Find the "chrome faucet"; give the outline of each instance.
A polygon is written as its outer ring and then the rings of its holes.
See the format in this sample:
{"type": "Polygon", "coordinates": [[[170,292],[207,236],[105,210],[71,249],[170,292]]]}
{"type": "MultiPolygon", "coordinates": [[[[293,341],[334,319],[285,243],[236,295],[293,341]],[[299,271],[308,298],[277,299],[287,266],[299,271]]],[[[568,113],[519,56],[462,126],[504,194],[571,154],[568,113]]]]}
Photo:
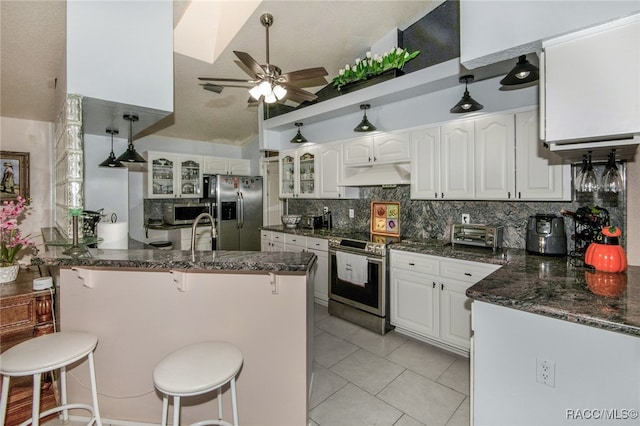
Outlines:
{"type": "Polygon", "coordinates": [[[214,218],[208,213],[201,213],[195,219],[192,227],[191,242],[191,247],[192,261],[195,262],[195,243],[196,229],[201,219],[206,218],[210,219],[212,239],[216,238],[217,236],[214,224],[214,218]]]}

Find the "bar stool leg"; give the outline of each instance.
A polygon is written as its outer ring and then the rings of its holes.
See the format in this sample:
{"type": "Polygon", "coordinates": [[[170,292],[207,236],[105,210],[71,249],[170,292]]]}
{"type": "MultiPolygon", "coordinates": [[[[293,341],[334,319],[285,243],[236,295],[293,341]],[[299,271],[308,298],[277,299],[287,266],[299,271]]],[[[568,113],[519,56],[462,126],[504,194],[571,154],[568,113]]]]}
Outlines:
{"type": "Polygon", "coordinates": [[[180,417],[180,397],[178,396],[174,396],[173,399],[174,405],[173,420],[173,424],[174,426],[178,426],[180,425],[179,421],[180,417]]]}
{"type": "Polygon", "coordinates": [[[163,395],[162,413],[162,417],[161,424],[163,426],[167,426],[168,414],[168,402],[169,398],[167,394],[163,395]]]}
{"type": "MultiPolygon", "coordinates": [[[[67,406],[67,398],[66,375],[66,367],[62,366],[59,371],[60,389],[61,406],[67,406]]],[[[63,420],[65,424],[69,421],[68,414],[68,409],[62,410],[63,420]]]]}
{"type": "Polygon", "coordinates": [[[41,373],[37,373],[33,375],[33,388],[32,411],[32,426],[39,426],[40,399],[41,385],[41,373]]]}
{"type": "Polygon", "coordinates": [[[237,403],[236,390],[236,386],[235,375],[231,380],[230,384],[231,388],[232,405],[233,415],[234,426],[238,426],[238,416],[237,403]]]}
{"type": "Polygon", "coordinates": [[[2,382],[2,394],[0,402],[0,425],[5,425],[5,419],[7,407],[9,391],[10,380],[10,376],[4,375],[2,382]]]}
{"type": "Polygon", "coordinates": [[[91,382],[91,389],[93,405],[94,415],[95,421],[97,426],[102,426],[100,413],[99,410],[97,390],[96,380],[95,367],[94,361],[93,352],[88,353],[88,359],[90,372],[91,382]]]}
{"type": "Polygon", "coordinates": [[[222,409],[222,387],[219,387],[218,390],[218,412],[219,420],[222,420],[223,416],[222,409]]]}

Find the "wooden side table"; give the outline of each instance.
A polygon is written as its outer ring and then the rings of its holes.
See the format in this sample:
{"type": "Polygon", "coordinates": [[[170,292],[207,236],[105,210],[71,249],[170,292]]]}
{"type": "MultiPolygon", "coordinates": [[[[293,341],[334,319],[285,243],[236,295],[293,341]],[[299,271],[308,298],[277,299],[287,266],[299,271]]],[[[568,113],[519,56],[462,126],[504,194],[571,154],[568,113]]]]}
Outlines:
{"type": "MultiPolygon", "coordinates": [[[[32,291],[33,279],[43,276],[50,276],[49,269],[45,266],[32,266],[29,268],[20,270],[15,282],[0,284],[0,353],[17,344],[40,335],[54,332],[54,299],[53,294],[50,290],[32,291]]],[[[32,390],[31,376],[12,380],[8,403],[6,426],[15,425],[31,418],[32,390]]],[[[43,383],[41,399],[41,411],[52,408],[56,405],[56,398],[51,381],[46,379],[43,383]]]]}

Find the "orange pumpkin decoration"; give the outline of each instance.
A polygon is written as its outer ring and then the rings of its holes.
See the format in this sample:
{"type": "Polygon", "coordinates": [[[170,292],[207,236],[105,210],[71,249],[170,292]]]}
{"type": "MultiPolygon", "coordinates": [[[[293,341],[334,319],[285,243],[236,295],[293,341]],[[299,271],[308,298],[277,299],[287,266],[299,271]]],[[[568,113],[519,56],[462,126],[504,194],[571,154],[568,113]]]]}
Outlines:
{"type": "Polygon", "coordinates": [[[602,228],[602,243],[592,242],[587,248],[585,255],[585,264],[592,266],[599,271],[614,273],[626,271],[627,266],[627,262],[625,250],[618,244],[618,238],[621,234],[621,230],[617,227],[611,226],[602,228]]]}
{"type": "Polygon", "coordinates": [[[619,297],[625,290],[627,283],[627,274],[612,273],[597,271],[585,271],[584,275],[588,288],[594,293],[598,295],[610,297],[619,297]]]}

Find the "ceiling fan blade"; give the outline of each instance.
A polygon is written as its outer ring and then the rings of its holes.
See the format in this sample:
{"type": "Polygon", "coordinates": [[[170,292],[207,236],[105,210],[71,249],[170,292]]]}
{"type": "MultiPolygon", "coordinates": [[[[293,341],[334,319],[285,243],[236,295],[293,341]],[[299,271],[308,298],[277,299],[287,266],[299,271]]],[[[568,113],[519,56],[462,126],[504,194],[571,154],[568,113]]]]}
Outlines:
{"type": "Polygon", "coordinates": [[[307,91],[288,84],[282,84],[287,90],[286,98],[296,102],[308,101],[312,101],[317,99],[317,95],[307,91]]]}
{"type": "Polygon", "coordinates": [[[278,77],[278,81],[285,82],[289,82],[297,80],[305,80],[322,77],[329,75],[324,67],[317,67],[315,68],[311,68],[299,70],[282,74],[278,77]]]}
{"type": "Polygon", "coordinates": [[[199,77],[198,79],[202,81],[209,81],[230,82],[237,82],[250,83],[254,82],[252,80],[242,79],[225,78],[205,77],[199,77]]]}
{"type": "Polygon", "coordinates": [[[253,72],[255,73],[255,78],[261,78],[261,76],[264,76],[265,72],[261,65],[257,62],[247,53],[239,51],[233,51],[235,55],[239,58],[242,63],[253,72]]]}

